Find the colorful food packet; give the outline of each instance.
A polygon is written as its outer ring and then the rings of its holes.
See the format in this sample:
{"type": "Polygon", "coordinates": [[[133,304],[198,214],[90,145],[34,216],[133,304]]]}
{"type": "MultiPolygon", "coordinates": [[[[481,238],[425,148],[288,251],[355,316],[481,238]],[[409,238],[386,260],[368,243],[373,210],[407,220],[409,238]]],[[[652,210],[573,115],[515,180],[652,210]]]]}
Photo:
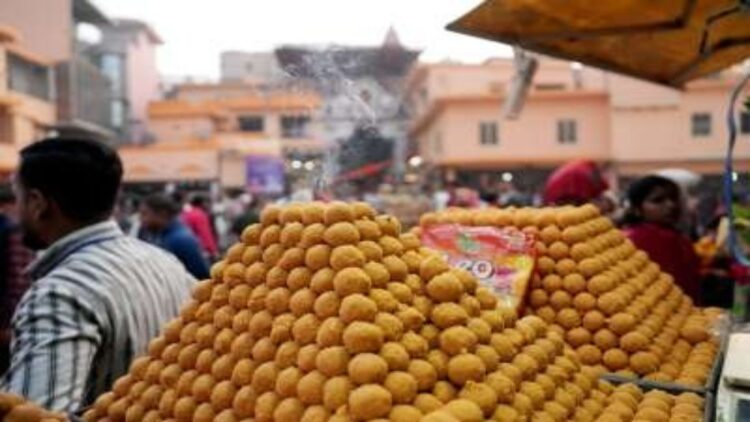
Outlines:
{"type": "Polygon", "coordinates": [[[450,265],[468,270],[487,287],[497,294],[502,304],[513,307],[519,310],[526,294],[527,287],[533,273],[536,256],[533,236],[513,227],[498,228],[494,227],[473,227],[454,224],[438,224],[422,228],[422,239],[423,245],[441,252],[450,265]]]}

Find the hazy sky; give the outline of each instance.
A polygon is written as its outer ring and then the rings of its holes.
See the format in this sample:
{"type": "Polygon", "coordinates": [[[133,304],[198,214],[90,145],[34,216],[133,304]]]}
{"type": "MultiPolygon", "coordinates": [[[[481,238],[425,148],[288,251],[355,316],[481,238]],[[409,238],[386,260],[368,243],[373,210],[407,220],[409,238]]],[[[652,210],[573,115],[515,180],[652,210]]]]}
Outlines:
{"type": "Polygon", "coordinates": [[[445,31],[445,25],[481,2],[481,0],[92,0],[112,17],[132,17],[149,22],[165,41],[158,54],[160,71],[168,76],[189,75],[204,77],[219,77],[219,52],[229,49],[255,51],[268,50],[279,44],[310,44],[371,45],[381,43],[389,26],[394,25],[405,45],[425,50],[421,59],[429,61],[439,61],[447,58],[471,62],[481,61],[489,57],[510,54],[508,48],[503,45],[445,31]]]}

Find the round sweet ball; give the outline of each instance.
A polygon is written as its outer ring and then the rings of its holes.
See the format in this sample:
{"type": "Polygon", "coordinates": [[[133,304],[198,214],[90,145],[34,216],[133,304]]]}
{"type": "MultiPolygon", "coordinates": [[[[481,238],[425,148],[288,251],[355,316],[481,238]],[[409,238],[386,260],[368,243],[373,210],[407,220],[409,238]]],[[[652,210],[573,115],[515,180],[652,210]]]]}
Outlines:
{"type": "Polygon", "coordinates": [[[318,223],[323,223],[324,219],[324,215],[326,208],[324,204],[316,202],[303,204],[301,208],[302,216],[302,223],[305,225],[310,225],[318,223]]]}
{"type": "Polygon", "coordinates": [[[256,245],[259,241],[262,230],[261,224],[251,224],[244,228],[242,232],[240,237],[243,243],[247,245],[256,245]]]}
{"type": "MultiPolygon", "coordinates": [[[[298,398],[290,397],[282,400],[273,412],[273,416],[274,420],[287,421],[300,420],[305,410],[304,406],[298,398]]],[[[234,420],[233,418],[228,420],[234,420]]]]}
{"type": "Polygon", "coordinates": [[[431,255],[426,258],[421,262],[419,270],[419,274],[422,279],[426,281],[430,281],[434,277],[450,270],[450,266],[448,264],[441,256],[437,255],[431,255]]]}
{"type": "Polygon", "coordinates": [[[384,335],[387,340],[392,341],[399,339],[403,333],[404,329],[404,324],[398,317],[393,314],[384,312],[380,312],[375,317],[374,321],[383,331],[384,335]]]}
{"type": "Polygon", "coordinates": [[[422,420],[421,419],[423,415],[421,411],[417,408],[413,406],[407,405],[395,405],[391,410],[388,416],[388,419],[393,422],[409,422],[422,420]]]}
{"type": "Polygon", "coordinates": [[[449,381],[441,380],[436,383],[432,390],[432,394],[442,402],[446,403],[456,398],[458,393],[455,387],[449,381]]]}
{"type": "Polygon", "coordinates": [[[380,351],[379,355],[385,359],[391,371],[400,370],[405,370],[409,367],[410,359],[409,355],[404,346],[396,342],[389,342],[384,344],[380,351]]]}
{"type": "Polygon", "coordinates": [[[706,327],[692,322],[688,322],[681,328],[680,333],[681,337],[688,341],[690,343],[694,345],[704,341],[708,340],[709,336],[708,331],[706,327]]]}
{"type": "Polygon", "coordinates": [[[417,382],[418,390],[423,391],[431,390],[437,381],[438,377],[437,371],[433,365],[426,360],[418,359],[411,360],[408,365],[408,372],[414,377],[417,382]]]}
{"type": "Polygon", "coordinates": [[[467,399],[478,405],[484,414],[488,416],[492,414],[497,404],[498,396],[494,389],[487,384],[468,381],[459,393],[459,397],[463,399],[467,399]]]}
{"type": "Polygon", "coordinates": [[[367,353],[365,352],[377,353],[383,344],[384,340],[384,334],[382,329],[378,326],[372,323],[359,321],[355,321],[346,328],[343,335],[343,341],[346,348],[350,353],[367,353]]]}
{"type": "Polygon", "coordinates": [[[413,375],[407,372],[401,371],[395,371],[388,374],[383,384],[386,389],[390,392],[394,403],[406,404],[414,401],[418,391],[418,385],[417,381],[413,375]]]}
{"type": "Polygon", "coordinates": [[[264,208],[261,212],[260,217],[260,221],[263,226],[268,226],[279,222],[279,216],[281,212],[281,208],[273,205],[269,205],[264,208]]]}
{"type": "Polygon", "coordinates": [[[658,371],[660,362],[658,358],[655,354],[647,352],[637,352],[630,357],[630,365],[631,369],[640,375],[645,375],[654,372],[658,371]]]}
{"type": "Polygon", "coordinates": [[[341,297],[344,297],[353,294],[368,294],[371,287],[371,280],[367,273],[360,268],[346,268],[337,272],[333,279],[333,284],[335,292],[341,297]]]}
{"type": "Polygon", "coordinates": [[[464,291],[464,287],[458,277],[452,273],[448,272],[444,272],[434,277],[427,283],[426,290],[431,299],[440,302],[454,302],[459,300],[464,291]]]}
{"type": "Polygon", "coordinates": [[[453,357],[449,360],[447,370],[449,379],[455,384],[463,386],[465,384],[469,381],[474,381],[478,382],[482,380],[486,373],[486,367],[483,361],[477,356],[472,354],[464,353],[453,357]]]}
{"type": "Polygon", "coordinates": [[[305,404],[310,405],[321,404],[323,399],[323,389],[327,379],[320,371],[313,371],[304,375],[299,381],[297,385],[297,394],[300,400],[305,404]]]}
{"type": "Polygon", "coordinates": [[[351,208],[354,213],[356,219],[372,219],[376,217],[376,211],[369,203],[361,201],[351,203],[351,208]]]}
{"type": "Polygon", "coordinates": [[[463,326],[453,326],[441,332],[439,336],[440,349],[451,356],[466,352],[473,351],[478,341],[477,336],[469,329],[463,326]]]}
{"type": "Polygon", "coordinates": [[[356,217],[354,208],[343,202],[333,202],[326,207],[324,213],[324,223],[329,226],[339,222],[348,222],[353,221],[356,217]]]}
{"type": "Polygon", "coordinates": [[[342,376],[331,378],[325,383],[323,393],[323,405],[330,411],[335,412],[342,406],[346,405],[353,387],[351,382],[348,377],[342,376]]]}
{"type": "Polygon", "coordinates": [[[330,255],[329,262],[331,267],[335,270],[339,270],[350,267],[361,267],[365,264],[366,260],[364,253],[355,246],[353,245],[343,245],[334,248],[330,255]]]}
{"type": "Polygon", "coordinates": [[[624,312],[620,312],[615,314],[610,317],[608,326],[611,331],[620,336],[624,335],[632,330],[636,326],[637,322],[636,318],[632,315],[624,312]]]}
{"type": "Polygon", "coordinates": [[[596,365],[601,362],[602,354],[601,350],[597,346],[589,344],[586,344],[578,347],[576,351],[582,363],[588,365],[596,365]]]}
{"type": "Polygon", "coordinates": [[[354,321],[373,321],[378,312],[378,308],[376,302],[363,294],[357,293],[345,297],[341,302],[339,311],[339,315],[342,321],[347,324],[354,321]]]}
{"type": "Polygon", "coordinates": [[[373,383],[377,384],[382,383],[388,373],[388,364],[383,358],[376,354],[370,353],[362,353],[355,356],[349,361],[348,368],[348,373],[350,378],[354,383],[359,385],[373,383]]]}
{"type": "Polygon", "coordinates": [[[446,404],[441,410],[450,414],[463,422],[480,422],[484,420],[484,415],[480,406],[476,403],[469,399],[459,398],[446,404]]]}
{"type": "Polygon", "coordinates": [[[349,354],[342,346],[333,346],[324,349],[317,353],[315,360],[315,367],[324,375],[330,377],[342,375],[346,372],[349,360],[349,354]]]}
{"type": "Polygon", "coordinates": [[[437,326],[442,329],[457,325],[464,325],[468,322],[469,316],[465,309],[456,303],[448,302],[439,304],[433,308],[430,316],[433,323],[437,326]]]}
{"type": "MultiPolygon", "coordinates": [[[[441,410],[435,410],[420,419],[420,422],[460,422],[460,420],[451,414],[445,411],[441,410]]],[[[441,404],[435,409],[439,409],[441,407],[442,403],[438,401],[441,404]]]]}
{"type": "Polygon", "coordinates": [[[518,420],[519,416],[518,411],[511,406],[507,405],[499,405],[495,410],[492,418],[496,421],[513,421],[518,420]]]}
{"type": "Polygon", "coordinates": [[[606,351],[603,355],[602,360],[605,366],[611,370],[618,370],[623,369],[627,367],[629,363],[629,359],[627,354],[622,350],[617,348],[613,348],[606,351]]]}
{"type": "Polygon", "coordinates": [[[338,222],[326,228],[323,234],[323,240],[331,246],[352,245],[356,245],[361,239],[360,233],[354,224],[347,222],[338,222]]]}
{"type": "Polygon", "coordinates": [[[619,341],[620,345],[620,348],[629,353],[633,353],[644,350],[647,348],[650,343],[649,338],[642,333],[637,331],[633,331],[626,334],[621,337],[619,341]]]}
{"type": "Polygon", "coordinates": [[[399,237],[401,233],[401,224],[398,219],[392,216],[388,215],[378,215],[375,219],[383,234],[392,236],[399,237]]]}
{"type": "Polygon", "coordinates": [[[383,387],[379,385],[370,384],[359,387],[351,392],[348,401],[349,411],[356,420],[368,420],[386,416],[391,411],[392,403],[391,393],[383,387]]]}

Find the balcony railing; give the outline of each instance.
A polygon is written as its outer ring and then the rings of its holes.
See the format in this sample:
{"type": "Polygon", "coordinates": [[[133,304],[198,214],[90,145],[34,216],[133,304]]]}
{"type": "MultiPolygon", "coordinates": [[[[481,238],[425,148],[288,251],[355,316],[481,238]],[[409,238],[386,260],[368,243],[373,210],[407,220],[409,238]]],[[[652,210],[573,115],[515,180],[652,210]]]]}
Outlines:
{"type": "Polygon", "coordinates": [[[56,68],[56,78],[58,117],[61,122],[86,125],[92,125],[105,132],[112,131],[111,105],[112,92],[110,81],[96,66],[85,60],[78,58],[58,64],[56,68]]]}

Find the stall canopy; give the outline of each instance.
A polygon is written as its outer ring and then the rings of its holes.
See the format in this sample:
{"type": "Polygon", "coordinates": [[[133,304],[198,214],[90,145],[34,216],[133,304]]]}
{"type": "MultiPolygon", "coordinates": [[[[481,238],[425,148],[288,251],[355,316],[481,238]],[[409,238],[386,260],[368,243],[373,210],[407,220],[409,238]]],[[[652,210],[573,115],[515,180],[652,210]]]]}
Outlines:
{"type": "Polygon", "coordinates": [[[750,0],[623,0],[611,1],[571,0],[487,0],[479,6],[448,26],[450,30],[519,46],[524,49],[582,63],[670,86],[680,87],[690,80],[716,72],[737,63],[750,56],[750,0]]]}

